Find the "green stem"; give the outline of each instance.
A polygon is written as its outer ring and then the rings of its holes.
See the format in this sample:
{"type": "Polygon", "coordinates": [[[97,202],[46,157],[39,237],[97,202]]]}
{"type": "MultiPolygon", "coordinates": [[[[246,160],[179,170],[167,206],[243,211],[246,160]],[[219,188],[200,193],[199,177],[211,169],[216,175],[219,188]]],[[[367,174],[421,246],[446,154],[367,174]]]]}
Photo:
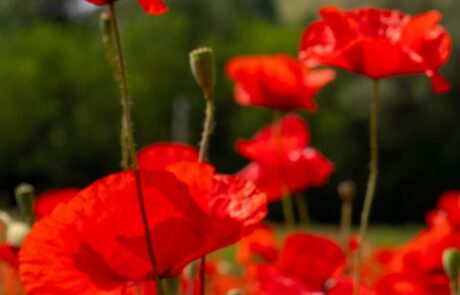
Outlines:
{"type": "Polygon", "coordinates": [[[374,80],[373,85],[373,92],[371,106],[369,130],[370,134],[370,170],[365,198],[361,218],[361,222],[359,232],[359,245],[355,261],[354,288],[353,295],[359,295],[359,287],[361,280],[361,265],[363,257],[363,249],[367,236],[369,218],[375,193],[378,174],[378,118],[380,94],[379,93],[379,80],[374,80]]]}
{"type": "Polygon", "coordinates": [[[299,216],[300,222],[303,227],[308,227],[310,222],[309,212],[308,208],[308,204],[306,200],[304,195],[302,193],[298,193],[295,197],[296,205],[299,216]]]}
{"type": "Polygon", "coordinates": [[[209,145],[210,135],[212,134],[214,122],[214,101],[211,97],[210,99],[206,99],[206,103],[205,118],[202,135],[200,144],[199,155],[199,162],[204,162],[207,160],[209,145]]]}
{"type": "Polygon", "coordinates": [[[274,135],[276,142],[278,150],[278,159],[280,171],[281,193],[282,208],[286,226],[289,228],[293,228],[295,224],[294,212],[293,207],[293,202],[290,193],[289,189],[287,186],[284,168],[283,167],[283,151],[284,149],[282,141],[282,123],[283,113],[279,111],[274,111],[273,121],[274,135]]]}
{"type": "Polygon", "coordinates": [[[460,294],[460,290],[459,281],[458,279],[451,279],[450,285],[450,289],[451,295],[458,295],[460,294]]]}
{"type": "MultiPolygon", "coordinates": [[[[200,146],[199,153],[199,157],[198,162],[205,162],[207,158],[207,154],[209,149],[209,143],[211,134],[212,134],[214,122],[214,99],[213,94],[205,93],[206,107],[205,114],[205,118],[200,146]]],[[[199,272],[199,282],[196,287],[200,288],[200,294],[204,295],[205,291],[205,274],[206,254],[200,258],[199,265],[200,263],[199,272]]]]}
{"type": "Polygon", "coordinates": [[[344,200],[342,201],[341,214],[340,237],[341,237],[342,245],[343,249],[348,250],[348,245],[347,247],[349,237],[350,237],[352,221],[352,204],[351,200],[344,200]]]}
{"type": "Polygon", "coordinates": [[[121,103],[123,112],[122,119],[122,137],[123,141],[126,145],[126,149],[130,159],[130,167],[133,171],[135,176],[138,202],[140,208],[149,259],[152,267],[154,279],[157,287],[157,293],[160,295],[164,294],[160,279],[158,273],[157,266],[155,258],[153,245],[150,233],[150,228],[144,202],[143,192],[142,191],[141,178],[136,156],[136,150],[134,141],[131,114],[131,104],[127,84],[126,71],[117,17],[114,3],[110,3],[109,7],[113,18],[112,24],[115,40],[116,50],[118,57],[119,67],[119,84],[121,95],[121,103]]]}

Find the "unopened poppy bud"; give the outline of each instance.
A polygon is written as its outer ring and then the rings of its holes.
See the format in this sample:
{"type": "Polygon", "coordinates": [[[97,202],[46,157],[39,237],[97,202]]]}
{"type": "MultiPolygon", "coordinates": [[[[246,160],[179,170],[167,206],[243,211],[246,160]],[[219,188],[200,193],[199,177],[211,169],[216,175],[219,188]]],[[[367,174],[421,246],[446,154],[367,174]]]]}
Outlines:
{"type": "Polygon", "coordinates": [[[35,195],[34,188],[32,185],[25,183],[21,183],[15,190],[15,197],[21,213],[24,219],[31,225],[34,221],[33,208],[35,200],[35,195]]]}
{"type": "Polygon", "coordinates": [[[214,54],[212,48],[203,47],[193,50],[190,54],[190,62],[192,73],[196,81],[205,94],[205,99],[209,100],[213,98],[215,82],[216,79],[214,54]]]}
{"type": "Polygon", "coordinates": [[[443,258],[442,256],[444,270],[448,277],[452,280],[458,280],[459,273],[460,267],[460,252],[458,249],[454,248],[447,248],[443,253],[443,258]]]}
{"type": "Polygon", "coordinates": [[[344,181],[340,183],[338,187],[338,192],[343,201],[351,201],[355,197],[356,191],[354,183],[351,181],[344,181]]]}

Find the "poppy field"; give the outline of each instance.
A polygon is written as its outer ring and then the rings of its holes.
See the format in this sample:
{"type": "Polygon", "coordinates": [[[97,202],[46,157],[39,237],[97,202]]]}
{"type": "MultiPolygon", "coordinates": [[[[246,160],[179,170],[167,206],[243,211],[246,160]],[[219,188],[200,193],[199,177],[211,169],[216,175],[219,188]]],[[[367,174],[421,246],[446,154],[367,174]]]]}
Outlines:
{"type": "Polygon", "coordinates": [[[0,189],[0,295],[441,295],[460,295],[460,140],[455,124],[459,117],[458,89],[453,63],[458,62],[456,45],[460,32],[449,30],[456,21],[434,7],[405,11],[398,7],[359,5],[343,7],[336,3],[318,5],[309,17],[301,18],[301,26],[290,26],[301,7],[314,7],[296,0],[285,6],[278,1],[206,5],[204,1],[132,0],[83,0],[60,5],[42,0],[25,21],[12,17],[3,40],[0,33],[0,51],[11,55],[0,59],[0,85],[5,85],[1,121],[0,134],[4,139],[0,189]],[[389,234],[398,243],[376,243],[375,222],[391,222],[389,234]],[[245,16],[261,13],[269,20],[242,20],[227,15],[229,7],[252,11],[245,16]],[[15,190],[10,199],[7,189],[12,182],[15,190]],[[404,241],[394,237],[398,231],[404,232],[404,241]],[[18,78],[24,86],[13,89],[18,78]]]}

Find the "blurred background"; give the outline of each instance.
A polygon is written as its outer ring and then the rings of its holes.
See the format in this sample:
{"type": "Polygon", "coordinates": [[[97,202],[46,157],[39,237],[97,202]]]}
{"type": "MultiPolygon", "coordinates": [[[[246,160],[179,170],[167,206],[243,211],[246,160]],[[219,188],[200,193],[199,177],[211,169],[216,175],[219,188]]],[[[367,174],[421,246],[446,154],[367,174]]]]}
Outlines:
{"type": "MultiPolygon", "coordinates": [[[[99,26],[99,13],[104,10],[78,0],[1,0],[0,5],[0,208],[14,207],[13,189],[22,181],[33,183],[38,191],[69,186],[83,187],[99,177],[118,170],[120,160],[119,135],[120,117],[119,94],[104,54],[99,26]]],[[[136,140],[139,147],[158,141],[178,140],[198,145],[203,117],[204,100],[190,73],[187,53],[196,47],[206,45],[214,48],[218,61],[217,123],[211,143],[211,160],[221,172],[234,173],[248,163],[233,150],[237,138],[249,138],[272,119],[271,111],[237,106],[232,99],[232,85],[224,75],[225,62],[235,56],[245,54],[267,54],[284,52],[296,56],[300,37],[305,27],[318,17],[317,10],[321,5],[334,4],[344,8],[361,6],[363,1],[275,0],[214,1],[204,0],[164,0],[171,8],[170,12],[160,17],[145,15],[135,0],[119,0],[119,9],[128,70],[130,90],[134,101],[133,112],[136,140]]],[[[422,223],[427,209],[434,207],[437,198],[443,191],[460,188],[460,135],[459,62],[460,27],[458,17],[460,2],[456,0],[432,1],[372,0],[374,6],[399,9],[409,14],[415,14],[432,9],[440,10],[444,17],[442,23],[451,34],[454,46],[450,60],[441,70],[452,84],[453,90],[449,95],[435,96],[425,75],[417,75],[387,79],[382,82],[382,102],[380,122],[381,172],[372,219],[374,223],[422,223]]],[[[337,193],[338,182],[349,179],[355,181],[358,190],[354,220],[358,220],[366,184],[368,168],[368,111],[372,84],[368,79],[339,70],[336,81],[324,88],[316,98],[319,108],[315,113],[301,112],[311,127],[313,145],[335,163],[337,169],[326,186],[305,192],[313,221],[323,223],[339,222],[340,203],[337,193]]],[[[276,203],[271,209],[271,219],[276,220],[282,217],[276,203]]]]}

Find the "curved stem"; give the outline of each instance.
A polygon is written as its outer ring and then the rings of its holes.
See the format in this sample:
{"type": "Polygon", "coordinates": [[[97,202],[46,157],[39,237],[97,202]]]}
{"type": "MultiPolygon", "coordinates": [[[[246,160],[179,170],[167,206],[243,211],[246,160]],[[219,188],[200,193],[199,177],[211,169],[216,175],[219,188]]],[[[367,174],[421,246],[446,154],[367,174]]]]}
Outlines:
{"type": "Polygon", "coordinates": [[[380,98],[379,93],[379,80],[373,80],[373,92],[371,104],[370,122],[369,126],[370,138],[370,169],[363,209],[361,215],[361,222],[359,232],[359,245],[355,261],[354,288],[353,295],[359,295],[359,287],[361,280],[361,265],[363,257],[363,249],[367,236],[369,218],[375,193],[378,173],[378,122],[379,102],[380,98]]]}
{"type": "Polygon", "coordinates": [[[114,3],[110,3],[109,7],[113,18],[112,22],[116,51],[118,56],[119,70],[119,84],[121,95],[121,103],[123,112],[122,119],[122,140],[126,145],[126,149],[130,159],[130,167],[133,171],[135,176],[138,202],[140,208],[149,259],[152,267],[154,279],[156,283],[157,291],[158,295],[164,295],[160,279],[158,273],[150,231],[143,195],[139,168],[137,164],[136,151],[133,134],[131,114],[131,104],[128,90],[125,65],[117,17],[114,3]]]}
{"type": "Polygon", "coordinates": [[[286,181],[285,173],[283,166],[283,156],[284,149],[282,141],[282,125],[283,113],[279,111],[274,111],[273,120],[273,135],[276,142],[277,147],[278,151],[278,159],[280,172],[281,192],[281,197],[283,214],[285,221],[286,226],[289,228],[293,228],[295,224],[294,212],[293,205],[293,201],[288,187],[286,181]]]}
{"type": "MultiPolygon", "coordinates": [[[[199,157],[198,161],[203,162],[207,160],[207,154],[209,147],[210,136],[211,136],[213,130],[214,118],[214,97],[211,95],[205,94],[206,102],[205,118],[200,146],[199,153],[199,157]]],[[[205,291],[205,274],[206,254],[200,258],[199,277],[199,283],[194,287],[199,289],[199,294],[204,295],[205,291]]]]}

